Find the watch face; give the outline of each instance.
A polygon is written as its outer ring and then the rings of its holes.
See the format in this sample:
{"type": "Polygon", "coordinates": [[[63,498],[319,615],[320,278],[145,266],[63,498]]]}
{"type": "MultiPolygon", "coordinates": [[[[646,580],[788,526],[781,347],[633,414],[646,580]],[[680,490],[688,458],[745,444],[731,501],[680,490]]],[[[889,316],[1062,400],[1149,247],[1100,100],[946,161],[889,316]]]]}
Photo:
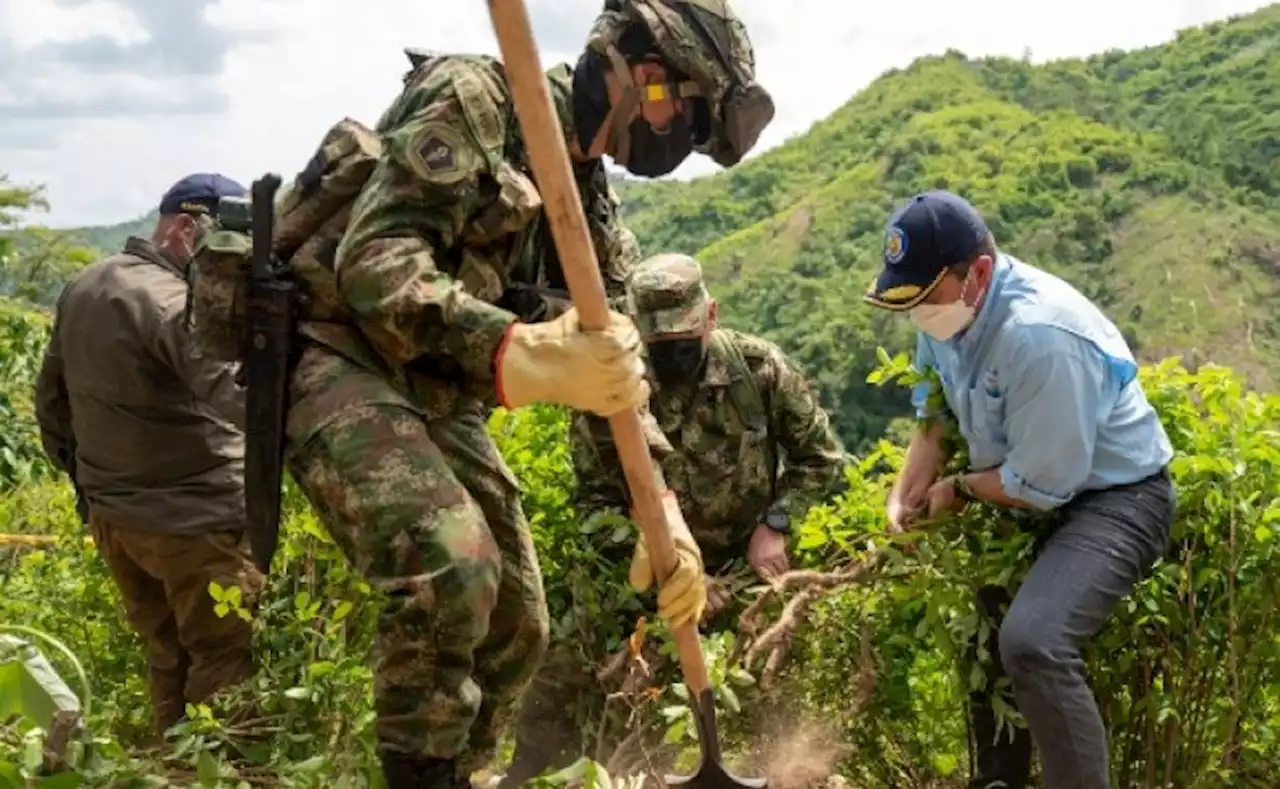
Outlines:
{"type": "Polygon", "coordinates": [[[789,527],[789,519],[785,514],[777,513],[770,513],[766,518],[765,524],[775,531],[786,531],[789,527]]]}

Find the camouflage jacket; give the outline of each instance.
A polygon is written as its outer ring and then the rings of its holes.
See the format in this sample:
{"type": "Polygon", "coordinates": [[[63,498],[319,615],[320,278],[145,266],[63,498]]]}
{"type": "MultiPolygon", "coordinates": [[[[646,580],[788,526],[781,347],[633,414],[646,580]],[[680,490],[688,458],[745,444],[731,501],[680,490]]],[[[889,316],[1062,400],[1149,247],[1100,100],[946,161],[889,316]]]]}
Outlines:
{"type": "MultiPolygon", "coordinates": [[[[384,143],[382,156],[351,208],[350,219],[334,260],[339,289],[352,315],[350,323],[308,322],[301,333],[387,375],[430,417],[481,401],[494,402],[492,359],[507,325],[521,316],[510,298],[516,284],[565,289],[559,260],[533,176],[501,62],[489,56],[442,56],[420,62],[406,78],[404,90],[383,114],[376,128],[384,143]]],[[[599,160],[573,167],[609,301],[618,310],[625,302],[623,281],[640,254],[635,237],[620,221],[618,200],[606,177],[605,165],[599,160]]],[[[563,128],[572,135],[571,69],[562,63],[547,75],[563,128]]],[[[544,320],[566,309],[568,301],[533,319],[544,320]]]]}
{"type": "MultiPolygon", "coordinates": [[[[843,448],[808,381],[773,342],[727,329],[715,329],[701,381],[684,390],[654,389],[649,409],[671,448],[653,450],[655,466],[666,485],[678,494],[685,518],[702,549],[708,571],[744,555],[750,535],[771,505],[783,508],[797,524],[809,507],[828,495],[842,479],[843,448]],[[733,362],[732,347],[740,351],[745,371],[733,362]],[[747,388],[755,385],[758,396],[747,388]]],[[[579,412],[572,421],[570,440],[577,481],[574,499],[580,517],[585,519],[604,509],[629,514],[629,496],[606,419],[579,412]]]]}

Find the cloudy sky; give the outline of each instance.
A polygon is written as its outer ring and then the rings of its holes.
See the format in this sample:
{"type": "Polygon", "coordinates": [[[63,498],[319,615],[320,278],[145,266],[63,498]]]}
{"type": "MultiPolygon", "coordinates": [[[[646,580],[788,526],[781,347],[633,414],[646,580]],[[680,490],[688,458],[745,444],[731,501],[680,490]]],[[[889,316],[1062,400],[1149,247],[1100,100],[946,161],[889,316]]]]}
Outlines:
{"type": "MultiPolygon", "coordinates": [[[[403,47],[498,53],[483,0],[0,0],[0,170],[19,183],[45,183],[53,210],[31,218],[55,226],[119,222],[148,212],[168,185],[185,173],[202,170],[221,171],[247,184],[266,169],[289,177],[303,165],[326,128],[345,114],[371,124],[397,92],[406,65],[403,47]]],[[[951,47],[973,55],[1030,53],[1036,61],[1160,43],[1178,29],[1262,7],[1262,0],[1046,0],[1038,4],[1011,0],[924,0],[866,3],[849,0],[735,0],[755,42],[759,78],[774,94],[778,114],[756,152],[807,129],[884,71],[951,47]]],[[[575,59],[600,0],[527,0],[545,65],[575,59]]],[[[696,156],[672,176],[692,177],[709,172],[714,165],[696,156]]]]}

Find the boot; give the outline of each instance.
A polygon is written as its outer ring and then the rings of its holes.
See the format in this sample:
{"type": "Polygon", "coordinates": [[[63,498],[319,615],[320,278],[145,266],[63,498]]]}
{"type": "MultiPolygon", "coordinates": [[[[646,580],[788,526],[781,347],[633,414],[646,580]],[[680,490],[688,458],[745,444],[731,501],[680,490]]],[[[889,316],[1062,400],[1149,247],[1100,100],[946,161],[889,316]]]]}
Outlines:
{"type": "Polygon", "coordinates": [[[456,760],[425,757],[387,751],[382,751],[381,756],[382,768],[388,789],[471,789],[469,780],[459,775],[456,760]]]}

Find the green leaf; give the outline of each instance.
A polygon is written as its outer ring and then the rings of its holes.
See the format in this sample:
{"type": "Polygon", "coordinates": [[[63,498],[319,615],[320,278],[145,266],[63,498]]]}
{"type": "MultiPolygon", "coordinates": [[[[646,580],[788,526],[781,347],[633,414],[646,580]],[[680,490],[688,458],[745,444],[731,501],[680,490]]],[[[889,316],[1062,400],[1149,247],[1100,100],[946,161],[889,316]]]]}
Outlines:
{"type": "Polygon", "coordinates": [[[741,706],[737,694],[730,685],[725,684],[719,688],[721,698],[723,699],[727,707],[735,713],[741,712],[741,706]]]}
{"type": "Polygon", "coordinates": [[[197,776],[200,783],[206,789],[216,789],[220,781],[220,773],[219,766],[214,756],[207,750],[201,750],[197,758],[197,776]]]}
{"type": "Polygon", "coordinates": [[[301,526],[304,532],[314,538],[324,543],[331,542],[329,536],[320,526],[320,525],[311,518],[304,518],[301,522],[301,526]]]}
{"type": "Polygon", "coordinates": [[[688,724],[689,718],[685,717],[678,720],[666,729],[663,738],[663,742],[667,744],[677,744],[683,740],[688,730],[688,724]]]}
{"type": "Polygon", "coordinates": [[[327,757],[323,755],[316,755],[300,762],[293,764],[291,770],[295,773],[308,774],[317,772],[323,768],[327,762],[327,757]]]}
{"type": "Polygon", "coordinates": [[[0,789],[25,789],[25,783],[18,765],[7,761],[0,761],[0,789]]]}
{"type": "Polygon", "coordinates": [[[975,661],[971,667],[968,680],[970,691],[977,692],[981,691],[985,687],[986,681],[986,677],[983,666],[975,661]]]}

